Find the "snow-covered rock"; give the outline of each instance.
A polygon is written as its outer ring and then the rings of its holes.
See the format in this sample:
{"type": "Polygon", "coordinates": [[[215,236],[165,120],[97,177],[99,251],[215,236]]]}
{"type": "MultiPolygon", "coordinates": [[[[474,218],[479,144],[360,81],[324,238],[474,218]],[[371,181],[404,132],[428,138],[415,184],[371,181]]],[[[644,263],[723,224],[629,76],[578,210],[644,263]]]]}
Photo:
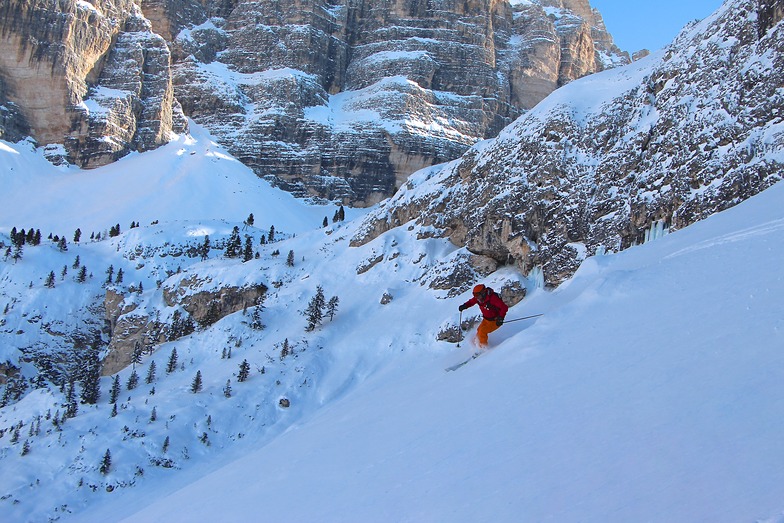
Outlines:
{"type": "Polygon", "coordinates": [[[731,0],[710,17],[685,29],[669,47],[629,66],[593,75],[561,88],[502,132],[497,139],[474,146],[460,160],[415,174],[402,190],[368,217],[364,229],[354,240],[355,245],[363,244],[385,230],[411,222],[435,228],[454,243],[493,258],[501,264],[514,264],[526,274],[540,268],[548,285],[557,285],[571,276],[585,258],[597,252],[614,252],[644,241],[651,231],[680,229],[758,193],[782,178],[784,139],[782,85],[784,81],[784,33],[779,6],[747,0],[731,0]]]}

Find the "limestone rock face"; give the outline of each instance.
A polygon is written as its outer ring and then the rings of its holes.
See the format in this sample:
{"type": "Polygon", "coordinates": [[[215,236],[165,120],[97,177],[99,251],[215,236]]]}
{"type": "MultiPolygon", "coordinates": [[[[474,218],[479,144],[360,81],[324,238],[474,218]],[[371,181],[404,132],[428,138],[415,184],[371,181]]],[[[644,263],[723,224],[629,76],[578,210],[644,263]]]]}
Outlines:
{"type": "Polygon", "coordinates": [[[502,132],[496,140],[475,146],[456,161],[414,174],[400,192],[369,216],[353,244],[362,244],[391,228],[411,222],[440,231],[440,235],[474,253],[489,256],[501,265],[514,264],[525,274],[555,286],[571,276],[587,256],[624,249],[669,230],[681,228],[734,205],[782,179],[784,143],[781,121],[784,101],[780,86],[784,84],[784,25],[774,23],[776,10],[770,4],[747,0],[728,1],[708,23],[694,24],[663,52],[613,72],[595,75],[565,86],[502,132]]]}
{"type": "MultiPolygon", "coordinates": [[[[156,344],[175,339],[185,333],[180,330],[171,328],[172,323],[161,319],[161,310],[140,309],[134,301],[110,288],[106,293],[104,304],[106,325],[110,340],[107,354],[103,362],[102,374],[111,375],[126,367],[131,363],[134,350],[151,348],[156,344]]],[[[180,280],[171,287],[165,287],[161,290],[163,302],[172,310],[183,310],[193,325],[208,326],[226,316],[255,305],[268,289],[262,284],[243,286],[221,285],[213,289],[209,279],[190,278],[180,280]]]]}
{"type": "MultiPolygon", "coordinates": [[[[555,3],[536,0],[515,5],[497,0],[415,2],[411,0],[389,0],[278,2],[241,0],[232,2],[203,2],[204,9],[172,41],[175,91],[185,113],[207,127],[231,152],[261,175],[300,195],[314,195],[357,205],[373,204],[390,195],[415,170],[456,158],[475,142],[493,135],[560,85],[580,77],[630,60],[613,45],[600,17],[586,2],[555,3]]],[[[173,13],[174,2],[155,2],[155,13],[173,13]]],[[[184,25],[170,18],[156,23],[171,32],[184,25]]]]}
{"type": "Polygon", "coordinates": [[[28,133],[41,145],[62,144],[64,153],[47,154],[88,168],[106,164],[132,151],[146,151],[167,142],[170,133],[186,130],[185,114],[207,127],[228,150],[260,175],[301,196],[311,195],[364,206],[388,197],[417,169],[454,159],[479,140],[491,137],[558,87],[587,74],[630,61],[613,43],[599,15],[586,0],[535,0],[511,3],[503,0],[438,0],[424,3],[414,0],[139,0],[9,0],[0,7],[0,95],[0,127],[9,139],[28,133]]]}
{"type": "Polygon", "coordinates": [[[163,39],[152,32],[150,26],[133,0],[73,0],[29,2],[22,0],[9,0],[0,5],[0,76],[9,102],[13,103],[30,135],[41,145],[64,144],[69,160],[87,168],[111,162],[133,150],[147,150],[167,142],[171,130],[184,130],[185,120],[173,97],[168,47],[163,39]],[[127,78],[125,85],[117,85],[117,77],[127,78]]]}

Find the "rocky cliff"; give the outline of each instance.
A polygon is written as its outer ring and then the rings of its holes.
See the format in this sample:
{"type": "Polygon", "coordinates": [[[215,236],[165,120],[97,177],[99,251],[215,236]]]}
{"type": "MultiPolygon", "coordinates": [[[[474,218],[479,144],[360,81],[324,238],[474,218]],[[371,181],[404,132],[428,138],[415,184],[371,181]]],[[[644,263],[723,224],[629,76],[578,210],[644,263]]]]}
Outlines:
{"type": "MultiPolygon", "coordinates": [[[[301,3],[255,1],[209,4],[193,22],[204,22],[184,29],[182,21],[161,21],[161,32],[176,34],[174,43],[176,93],[187,114],[210,129],[238,158],[285,188],[302,195],[316,195],[357,205],[373,203],[391,194],[414,170],[455,158],[478,140],[490,137],[559,86],[574,79],[630,60],[614,46],[599,15],[585,0],[508,2],[495,0],[417,2],[412,0],[366,0],[341,2],[318,0],[301,3]]],[[[171,4],[162,3],[155,12],[173,13],[171,4]]]]}
{"type": "Polygon", "coordinates": [[[555,89],[576,78],[629,61],[629,56],[614,46],[598,12],[585,0],[436,0],[310,0],[305,2],[254,0],[89,0],[42,1],[8,0],[0,8],[0,133],[12,140],[29,132],[41,145],[64,144],[64,158],[86,168],[108,163],[134,150],[145,151],[167,141],[169,132],[185,129],[183,112],[208,128],[237,157],[261,175],[301,195],[315,195],[358,205],[373,203],[390,195],[417,169],[456,158],[477,141],[492,136],[555,89]]]}
{"type": "Polygon", "coordinates": [[[403,189],[366,220],[364,231],[353,240],[359,245],[391,228],[412,222],[433,227],[434,235],[445,236],[474,253],[492,257],[501,264],[516,264],[525,274],[540,273],[546,284],[557,285],[573,274],[585,256],[623,249],[667,230],[679,229],[742,201],[781,180],[784,161],[783,86],[784,82],[784,28],[781,22],[784,3],[780,0],[731,0],[709,18],[684,30],[670,47],[627,67],[590,76],[560,89],[504,131],[496,140],[474,147],[457,161],[415,174],[403,189]]]}
{"type": "Polygon", "coordinates": [[[63,144],[68,160],[85,168],[109,163],[133,150],[148,150],[168,141],[171,130],[184,130],[186,123],[175,99],[171,78],[170,54],[165,40],[154,32],[133,0],[85,1],[81,0],[41,1],[9,0],[0,4],[0,95],[4,108],[14,107],[14,118],[2,118],[3,134],[12,140],[25,130],[42,145],[63,144]]]}

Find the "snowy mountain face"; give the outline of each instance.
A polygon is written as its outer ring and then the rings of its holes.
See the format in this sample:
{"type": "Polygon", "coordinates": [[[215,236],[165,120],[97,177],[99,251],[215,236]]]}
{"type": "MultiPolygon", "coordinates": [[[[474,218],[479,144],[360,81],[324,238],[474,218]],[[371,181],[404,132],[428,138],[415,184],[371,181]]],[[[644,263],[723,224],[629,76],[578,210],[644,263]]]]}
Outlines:
{"type": "MultiPolygon", "coordinates": [[[[311,205],[269,185],[192,119],[161,146],[91,170],[52,165],[32,142],[0,143],[0,515],[12,522],[254,520],[261,514],[280,521],[662,521],[781,521],[784,477],[782,382],[782,219],[781,34],[782,3],[732,0],[708,19],[687,29],[669,49],[627,67],[581,78],[554,92],[494,139],[478,143],[458,160],[418,171],[395,197],[369,210],[311,205]],[[444,368],[470,357],[477,310],[457,311],[479,281],[496,289],[511,306],[507,324],[491,335],[492,350],[453,373],[444,368]]],[[[229,24],[235,9],[253,10],[255,3],[224,3],[202,27],[216,56],[189,60],[230,92],[235,78],[272,82],[281,96],[310,96],[302,86],[318,75],[297,69],[229,74],[220,57],[248,26],[229,24]]],[[[389,123],[361,105],[374,93],[411,83],[386,78],[351,92],[332,93],[302,113],[321,123],[329,107],[358,107],[369,126],[389,123]]],[[[129,4],[135,36],[125,50],[162,33],[173,4],[142,3],[144,18],[129,4]]],[[[512,10],[542,10],[561,33],[578,24],[564,10],[588,17],[587,2],[520,2],[512,10]]],[[[25,107],[3,99],[3,122],[16,122],[25,107]]],[[[123,75],[100,73],[117,83],[101,95],[124,99],[123,75]]],[[[332,110],[332,126],[351,129],[359,119],[332,110]]],[[[153,73],[139,76],[163,93],[169,88],[153,73]]],[[[203,7],[196,2],[176,11],[189,17],[203,7]]],[[[110,53],[105,59],[119,69],[127,60],[110,53]]],[[[289,37],[313,36],[287,25],[289,37]]],[[[281,114],[272,101],[263,117],[281,114]]]]}
{"type": "Polygon", "coordinates": [[[0,22],[0,106],[5,107],[0,135],[12,140],[25,130],[48,149],[51,160],[96,168],[131,152],[153,149],[186,128],[183,113],[205,127],[233,154],[260,175],[291,191],[364,206],[389,196],[417,169],[456,158],[477,141],[494,135],[556,88],[585,75],[630,61],[612,42],[599,13],[586,0],[561,2],[480,0],[472,2],[350,2],[182,1],[178,0],[27,2],[12,0],[3,4],[0,22]]]}
{"type": "Polygon", "coordinates": [[[502,132],[496,140],[479,144],[457,161],[416,174],[401,192],[374,211],[353,244],[362,244],[386,230],[411,222],[434,227],[434,234],[502,264],[515,264],[524,274],[541,273],[548,285],[557,285],[571,276],[585,258],[598,252],[617,252],[665,229],[677,230],[739,202],[781,180],[784,145],[782,84],[784,76],[784,29],[780,2],[729,1],[708,19],[686,28],[667,49],[625,68],[601,73],[562,88],[502,132]]]}

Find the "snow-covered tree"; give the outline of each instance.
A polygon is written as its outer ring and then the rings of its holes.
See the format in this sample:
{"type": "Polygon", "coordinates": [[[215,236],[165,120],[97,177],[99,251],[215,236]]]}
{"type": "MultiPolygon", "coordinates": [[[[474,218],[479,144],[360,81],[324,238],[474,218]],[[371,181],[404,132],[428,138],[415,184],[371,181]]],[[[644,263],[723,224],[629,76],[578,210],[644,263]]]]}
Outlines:
{"type": "Polygon", "coordinates": [[[81,402],[87,404],[96,404],[100,397],[100,373],[101,369],[100,350],[97,343],[93,343],[85,349],[84,357],[81,360],[81,375],[80,379],[81,391],[81,402]]]}
{"type": "Polygon", "coordinates": [[[51,271],[47,277],[45,281],[45,286],[48,288],[54,288],[55,286],[55,275],[53,271],[51,271]]]}
{"type": "Polygon", "coordinates": [[[76,400],[75,382],[71,379],[68,384],[66,395],[66,403],[65,407],[66,409],[64,414],[63,419],[67,418],[71,418],[75,417],[78,411],[78,404],[76,400]]]}
{"type": "Polygon", "coordinates": [[[139,377],[135,369],[134,369],[129,376],[128,381],[127,379],[126,387],[128,391],[135,389],[138,384],[139,378],[139,377]]]}
{"type": "Polygon", "coordinates": [[[156,364],[154,360],[151,360],[149,365],[148,367],[148,371],[146,376],[145,381],[146,384],[150,384],[154,382],[155,380],[156,368],[156,364]]]}
{"type": "Polygon", "coordinates": [[[253,254],[252,237],[245,235],[245,242],[243,252],[243,262],[249,261],[253,259],[253,254]]]}
{"type": "Polygon", "coordinates": [[[198,370],[192,382],[191,386],[190,391],[195,394],[201,391],[203,386],[202,377],[200,370],[198,370]]]}
{"type": "Polygon", "coordinates": [[[337,311],[338,306],[339,302],[339,298],[336,296],[331,297],[326,306],[326,313],[329,317],[330,321],[332,321],[337,311]]]}
{"type": "Polygon", "coordinates": [[[208,258],[210,250],[210,240],[209,235],[205,235],[204,240],[199,250],[200,257],[202,261],[206,260],[208,258]]]}
{"type": "Polygon", "coordinates": [[[166,373],[169,374],[173,373],[177,367],[177,359],[178,359],[176,347],[173,347],[167,365],[166,369],[166,373]]]}
{"type": "Polygon", "coordinates": [[[308,324],[305,331],[312,331],[319,325],[320,325],[323,319],[324,309],[326,305],[324,293],[322,286],[317,286],[316,294],[310,301],[307,307],[303,313],[307,320],[308,324]]]}
{"type": "Polygon", "coordinates": [[[102,475],[106,475],[110,471],[112,463],[111,453],[109,449],[107,449],[101,461],[99,469],[102,475]]]}
{"type": "Polygon", "coordinates": [[[241,252],[242,242],[240,238],[240,232],[238,226],[234,226],[231,234],[226,246],[225,253],[225,257],[230,258],[234,258],[240,255],[241,252]]]}
{"type": "Polygon", "coordinates": [[[250,365],[246,358],[239,366],[239,371],[237,379],[238,382],[243,382],[247,380],[249,376],[250,370],[250,365]]]}
{"type": "Polygon", "coordinates": [[[110,391],[109,403],[116,403],[118,399],[121,389],[120,380],[119,375],[116,374],[113,379],[112,385],[110,391]]]}

